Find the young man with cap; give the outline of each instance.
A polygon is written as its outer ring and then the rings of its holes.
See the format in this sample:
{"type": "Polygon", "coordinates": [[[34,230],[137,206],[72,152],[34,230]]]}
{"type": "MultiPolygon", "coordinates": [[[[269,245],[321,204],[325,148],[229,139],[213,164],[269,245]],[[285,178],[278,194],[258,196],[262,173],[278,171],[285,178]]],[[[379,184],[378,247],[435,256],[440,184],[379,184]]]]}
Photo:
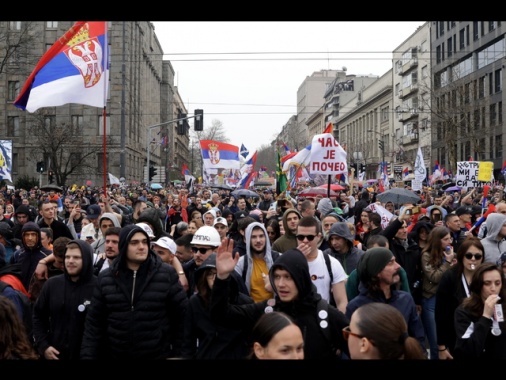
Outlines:
{"type": "MultiPolygon", "coordinates": [[[[460,219],[461,230],[465,231],[469,231],[472,226],[472,224],[471,219],[473,215],[473,211],[472,206],[459,206],[461,207],[457,208],[455,212],[460,219]]],[[[480,211],[481,213],[481,208],[480,211]]]]}
{"type": "Polygon", "coordinates": [[[227,236],[229,229],[227,221],[224,217],[217,217],[214,222],[213,226],[218,232],[220,236],[220,240],[222,240],[227,237],[227,236]]]}
{"type": "Polygon", "coordinates": [[[274,203],[273,194],[271,189],[265,189],[263,192],[263,199],[262,201],[258,203],[257,207],[262,213],[264,217],[264,220],[267,219],[269,209],[271,209],[271,205],[274,203]]]}
{"type": "Polygon", "coordinates": [[[183,324],[188,300],[180,283],[178,274],[173,267],[163,262],[150,248],[150,237],[141,227],[132,224],[121,228],[119,243],[119,254],[110,267],[100,275],[100,280],[93,294],[86,319],[80,358],[85,359],[157,360],[180,356],[180,349],[182,344],[183,324]]]}
{"type": "Polygon", "coordinates": [[[153,251],[162,259],[162,261],[174,267],[177,272],[179,276],[179,279],[185,291],[189,290],[188,289],[188,282],[184,273],[183,267],[180,261],[176,256],[177,247],[175,241],[169,237],[161,237],[161,238],[153,242],[151,246],[153,251]]]}
{"type": "Polygon", "coordinates": [[[360,281],[359,286],[359,295],[349,301],[346,310],[346,316],[350,318],[354,311],[362,305],[372,302],[378,302],[390,304],[400,311],[403,315],[408,326],[408,334],[413,337],[419,340],[421,346],[425,351],[425,332],[414,301],[410,293],[402,290],[397,290],[397,286],[400,281],[400,276],[399,272],[401,267],[396,261],[395,257],[389,249],[378,247],[368,249],[358,262],[357,270],[357,274],[360,281]]]}

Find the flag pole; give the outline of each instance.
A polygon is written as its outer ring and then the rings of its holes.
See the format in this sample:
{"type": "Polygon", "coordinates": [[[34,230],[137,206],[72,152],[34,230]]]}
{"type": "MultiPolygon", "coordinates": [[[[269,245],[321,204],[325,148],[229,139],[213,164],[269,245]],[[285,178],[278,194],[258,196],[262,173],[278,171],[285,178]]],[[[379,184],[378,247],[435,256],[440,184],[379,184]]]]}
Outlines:
{"type": "Polygon", "coordinates": [[[104,21],[104,32],[105,36],[104,41],[104,68],[103,72],[105,77],[103,81],[103,90],[104,92],[103,97],[104,101],[103,114],[103,186],[104,196],[107,196],[107,145],[106,147],[107,138],[106,134],[107,128],[107,114],[106,107],[107,95],[108,73],[109,62],[108,43],[108,25],[107,21],[104,21]]]}

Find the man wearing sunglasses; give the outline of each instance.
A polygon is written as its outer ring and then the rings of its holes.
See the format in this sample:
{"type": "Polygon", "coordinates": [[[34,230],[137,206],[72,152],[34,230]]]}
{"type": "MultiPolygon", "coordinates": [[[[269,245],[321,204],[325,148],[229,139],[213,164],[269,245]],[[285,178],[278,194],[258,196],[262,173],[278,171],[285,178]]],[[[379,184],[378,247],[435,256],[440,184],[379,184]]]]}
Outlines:
{"type": "MultiPolygon", "coordinates": [[[[183,265],[183,270],[187,280],[188,280],[188,287],[187,294],[188,298],[195,293],[196,289],[195,278],[194,273],[210,255],[214,252],[221,243],[220,235],[214,227],[210,226],[201,226],[195,233],[191,242],[191,249],[193,253],[193,258],[183,265]]],[[[240,275],[237,272],[234,276],[238,277],[241,292],[247,294],[248,294],[245,284],[240,275]]]]}
{"type": "Polygon", "coordinates": [[[321,223],[312,216],[306,216],[301,219],[298,224],[296,237],[298,244],[297,248],[303,253],[307,260],[312,281],[320,295],[331,304],[336,306],[341,312],[346,312],[347,298],[345,286],[347,275],[342,265],[336,258],[322,252],[318,247],[319,243],[322,238],[321,227],[321,223]],[[330,265],[325,261],[328,259],[330,265]]]}

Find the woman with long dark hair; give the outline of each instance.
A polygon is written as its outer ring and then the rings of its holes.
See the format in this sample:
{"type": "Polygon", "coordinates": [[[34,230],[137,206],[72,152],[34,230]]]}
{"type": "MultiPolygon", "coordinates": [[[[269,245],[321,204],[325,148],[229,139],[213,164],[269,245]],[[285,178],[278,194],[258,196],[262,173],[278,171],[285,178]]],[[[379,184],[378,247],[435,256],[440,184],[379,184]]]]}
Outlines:
{"type": "Polygon", "coordinates": [[[502,270],[493,263],[484,263],[479,266],[473,275],[470,287],[470,294],[455,311],[455,321],[456,341],[454,353],[455,359],[483,359],[502,360],[506,359],[506,327],[503,316],[505,311],[504,304],[506,297],[506,289],[502,270]]]}

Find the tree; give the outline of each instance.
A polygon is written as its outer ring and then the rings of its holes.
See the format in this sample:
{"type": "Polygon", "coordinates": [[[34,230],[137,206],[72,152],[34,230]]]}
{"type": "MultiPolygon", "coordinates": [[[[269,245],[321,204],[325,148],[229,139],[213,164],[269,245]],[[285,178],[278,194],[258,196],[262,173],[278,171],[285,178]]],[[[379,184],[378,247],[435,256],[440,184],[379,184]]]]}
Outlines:
{"type": "MultiPolygon", "coordinates": [[[[32,138],[28,142],[32,144],[29,155],[33,163],[38,162],[42,156],[48,165],[46,169],[54,172],[55,181],[58,186],[64,186],[70,175],[83,176],[90,175],[102,171],[103,165],[98,163],[97,155],[103,152],[103,147],[102,140],[97,138],[96,144],[82,144],[83,138],[83,132],[88,126],[76,126],[69,122],[65,123],[56,124],[54,116],[47,115],[44,111],[37,111],[33,116],[33,120],[27,124],[28,132],[32,138]]],[[[111,145],[111,139],[107,138],[107,145],[111,145]]]]}
{"type": "Polygon", "coordinates": [[[33,21],[3,21],[9,25],[4,28],[0,28],[0,74],[7,72],[15,72],[21,77],[29,76],[29,72],[26,72],[26,68],[31,68],[35,67],[38,57],[25,47],[31,45],[31,41],[35,38],[35,33],[33,33],[33,21]]]}

